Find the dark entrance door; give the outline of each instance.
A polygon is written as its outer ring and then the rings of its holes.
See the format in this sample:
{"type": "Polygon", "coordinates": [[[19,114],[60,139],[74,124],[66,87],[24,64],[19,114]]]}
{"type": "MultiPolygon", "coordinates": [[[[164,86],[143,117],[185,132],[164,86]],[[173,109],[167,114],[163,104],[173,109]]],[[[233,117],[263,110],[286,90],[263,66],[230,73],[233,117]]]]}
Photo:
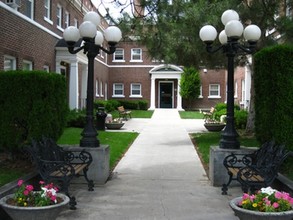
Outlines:
{"type": "Polygon", "coordinates": [[[172,105],[173,96],[172,98],[172,85],[174,84],[170,83],[160,83],[160,108],[170,108],[174,107],[172,105]]]}

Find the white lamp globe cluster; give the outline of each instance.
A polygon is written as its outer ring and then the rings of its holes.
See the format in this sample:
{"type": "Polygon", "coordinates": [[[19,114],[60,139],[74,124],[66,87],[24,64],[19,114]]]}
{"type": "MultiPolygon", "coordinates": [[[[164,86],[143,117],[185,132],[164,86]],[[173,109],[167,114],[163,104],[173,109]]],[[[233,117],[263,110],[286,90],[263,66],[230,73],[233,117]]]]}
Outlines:
{"type": "Polygon", "coordinates": [[[103,41],[104,41],[104,37],[109,44],[118,42],[121,40],[122,36],[121,30],[118,27],[114,26],[109,26],[104,32],[104,36],[103,33],[97,30],[97,29],[100,24],[101,19],[98,13],[91,11],[86,14],[83,19],[83,23],[80,26],[78,30],[78,28],[74,26],[70,26],[65,29],[63,34],[63,38],[64,38],[66,42],[70,42],[72,43],[77,42],[80,38],[85,39],[93,39],[94,37],[94,41],[96,45],[102,45],[103,41]]]}
{"type": "MultiPolygon", "coordinates": [[[[255,25],[249,25],[244,29],[243,25],[242,24],[239,20],[239,16],[237,12],[233,10],[229,9],[224,12],[221,17],[221,20],[224,26],[225,26],[224,30],[221,31],[219,35],[219,40],[221,44],[226,44],[229,38],[238,40],[242,35],[242,33],[246,41],[251,42],[255,42],[259,39],[261,35],[261,31],[259,27],[255,25]]],[[[215,28],[213,26],[209,25],[204,25],[206,26],[202,27],[199,33],[201,40],[207,43],[211,43],[215,40],[217,36],[217,32],[215,28]]]]}

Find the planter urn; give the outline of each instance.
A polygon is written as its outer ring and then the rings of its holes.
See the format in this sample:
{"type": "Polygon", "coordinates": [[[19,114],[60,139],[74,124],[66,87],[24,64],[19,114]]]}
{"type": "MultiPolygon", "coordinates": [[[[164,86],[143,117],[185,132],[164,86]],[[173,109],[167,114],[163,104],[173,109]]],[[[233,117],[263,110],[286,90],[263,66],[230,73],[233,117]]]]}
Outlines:
{"type": "Polygon", "coordinates": [[[234,212],[237,217],[241,220],[292,220],[293,218],[293,210],[286,211],[282,212],[262,212],[244,209],[238,206],[239,202],[241,201],[242,197],[238,197],[233,199],[230,201],[230,206],[234,212]]]}
{"type": "Polygon", "coordinates": [[[47,206],[37,207],[23,207],[7,204],[7,200],[14,197],[14,194],[11,194],[4,197],[0,199],[0,205],[9,216],[14,220],[54,220],[59,216],[60,212],[66,209],[69,202],[69,197],[63,194],[59,193],[57,193],[57,197],[59,197],[63,199],[63,201],[59,203],[47,206]]]}

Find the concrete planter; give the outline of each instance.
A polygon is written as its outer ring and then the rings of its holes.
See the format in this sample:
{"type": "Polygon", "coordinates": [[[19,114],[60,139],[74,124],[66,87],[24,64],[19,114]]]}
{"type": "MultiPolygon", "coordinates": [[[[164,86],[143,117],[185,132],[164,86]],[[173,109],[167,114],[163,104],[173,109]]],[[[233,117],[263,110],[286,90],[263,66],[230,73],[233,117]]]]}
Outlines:
{"type": "Polygon", "coordinates": [[[105,123],[105,125],[107,128],[108,129],[114,129],[112,130],[116,129],[120,129],[124,124],[125,123],[117,123],[114,122],[110,123],[105,123]]]}
{"type": "Polygon", "coordinates": [[[244,209],[240,207],[237,204],[241,201],[242,197],[238,197],[233,199],[230,201],[230,206],[233,210],[236,216],[241,220],[292,220],[293,218],[293,210],[288,211],[284,212],[260,212],[249,210],[244,209]]]}
{"type": "Polygon", "coordinates": [[[217,123],[205,123],[204,125],[207,130],[210,131],[214,132],[221,131],[226,125],[227,124],[217,123]]]}
{"type": "Polygon", "coordinates": [[[0,205],[10,217],[14,220],[53,220],[57,218],[60,212],[64,210],[69,202],[69,197],[63,194],[58,193],[57,196],[63,199],[63,202],[56,204],[47,206],[37,207],[22,207],[10,205],[6,203],[7,200],[14,197],[14,194],[11,194],[4,197],[0,199],[0,205]]]}

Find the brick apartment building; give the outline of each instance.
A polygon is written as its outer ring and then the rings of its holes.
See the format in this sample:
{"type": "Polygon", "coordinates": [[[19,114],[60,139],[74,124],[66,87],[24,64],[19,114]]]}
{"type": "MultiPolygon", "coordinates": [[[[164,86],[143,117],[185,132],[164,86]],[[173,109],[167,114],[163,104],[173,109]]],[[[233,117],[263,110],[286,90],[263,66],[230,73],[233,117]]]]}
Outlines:
{"type": "MultiPolygon", "coordinates": [[[[78,27],[82,23],[83,15],[89,11],[97,11],[90,0],[46,0],[42,1],[32,0],[0,0],[0,70],[22,69],[31,70],[43,70],[63,74],[67,79],[69,99],[69,105],[71,109],[79,109],[85,107],[87,80],[87,58],[82,51],[76,54],[70,54],[62,37],[64,29],[71,25],[78,27]]],[[[95,58],[94,84],[95,88],[95,99],[100,100],[116,99],[139,100],[148,100],[150,109],[161,108],[175,108],[182,111],[185,105],[179,93],[180,89],[180,80],[183,69],[175,65],[161,64],[149,58],[145,47],[130,39],[124,40],[118,43],[116,53],[110,56],[103,52],[95,58]]],[[[201,69],[201,95],[193,104],[193,109],[208,109],[217,103],[226,101],[226,70],[217,70],[201,69]]],[[[246,108],[249,103],[250,73],[247,68],[237,68],[235,72],[235,102],[246,108]]],[[[99,28],[102,32],[108,25],[107,21],[103,19],[99,28]]],[[[103,47],[107,47],[106,42],[103,47]]]]}

